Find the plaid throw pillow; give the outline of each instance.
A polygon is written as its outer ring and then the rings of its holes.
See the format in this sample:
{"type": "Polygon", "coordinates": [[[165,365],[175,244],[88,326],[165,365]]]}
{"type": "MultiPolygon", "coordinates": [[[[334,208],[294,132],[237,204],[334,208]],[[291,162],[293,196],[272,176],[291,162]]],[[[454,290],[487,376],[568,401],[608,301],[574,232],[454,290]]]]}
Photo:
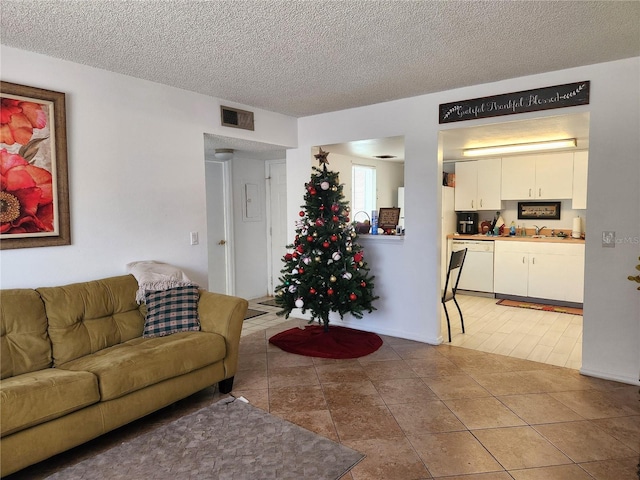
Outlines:
{"type": "Polygon", "coordinates": [[[197,286],[182,286],[165,290],[155,291],[147,291],[144,296],[147,309],[143,337],[149,337],[164,336],[183,331],[200,331],[200,326],[197,308],[198,306],[199,295],[197,286]]]}

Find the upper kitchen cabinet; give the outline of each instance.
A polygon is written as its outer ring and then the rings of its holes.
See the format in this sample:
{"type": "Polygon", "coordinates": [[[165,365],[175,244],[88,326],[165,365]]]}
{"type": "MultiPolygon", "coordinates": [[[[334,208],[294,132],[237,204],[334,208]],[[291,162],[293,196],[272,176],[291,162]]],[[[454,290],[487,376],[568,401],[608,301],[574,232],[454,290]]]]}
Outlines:
{"type": "Polygon", "coordinates": [[[585,151],[574,152],[573,188],[572,207],[575,210],[587,208],[587,193],[588,159],[588,152],[585,151]]]}
{"type": "Polygon", "coordinates": [[[574,152],[561,152],[548,154],[525,155],[516,157],[502,158],[501,196],[503,200],[552,199],[571,199],[573,194],[573,174],[574,152]]]}
{"type": "Polygon", "coordinates": [[[493,158],[474,161],[458,162],[456,164],[455,211],[501,210],[501,174],[502,170],[500,158],[493,158]]]}

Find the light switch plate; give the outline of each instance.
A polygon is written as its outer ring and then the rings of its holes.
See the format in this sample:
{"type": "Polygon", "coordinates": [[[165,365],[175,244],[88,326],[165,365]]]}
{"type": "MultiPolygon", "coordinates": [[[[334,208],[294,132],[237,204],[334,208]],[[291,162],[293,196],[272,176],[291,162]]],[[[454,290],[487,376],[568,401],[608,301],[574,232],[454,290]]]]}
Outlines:
{"type": "Polygon", "coordinates": [[[199,243],[199,237],[198,232],[190,232],[190,244],[193,245],[198,245],[199,243]]]}

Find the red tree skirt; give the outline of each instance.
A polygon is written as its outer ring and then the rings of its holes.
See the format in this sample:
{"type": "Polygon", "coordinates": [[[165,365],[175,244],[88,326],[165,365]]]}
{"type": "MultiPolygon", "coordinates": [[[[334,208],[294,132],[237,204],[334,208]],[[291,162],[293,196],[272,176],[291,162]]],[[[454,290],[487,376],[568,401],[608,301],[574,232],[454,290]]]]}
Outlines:
{"type": "Polygon", "coordinates": [[[376,334],[338,326],[330,326],[326,333],[323,326],[311,325],[303,329],[294,328],[278,333],[270,338],[269,342],[287,352],[314,357],[341,359],[357,358],[368,355],[378,350],[383,343],[382,339],[376,334]]]}

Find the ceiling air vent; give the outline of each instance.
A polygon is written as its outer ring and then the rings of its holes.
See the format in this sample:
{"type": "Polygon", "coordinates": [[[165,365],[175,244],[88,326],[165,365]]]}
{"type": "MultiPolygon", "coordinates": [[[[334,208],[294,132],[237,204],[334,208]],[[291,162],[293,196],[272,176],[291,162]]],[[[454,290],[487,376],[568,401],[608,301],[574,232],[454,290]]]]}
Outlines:
{"type": "Polygon", "coordinates": [[[254,131],[254,113],[230,107],[221,106],[221,125],[224,126],[254,131]]]}

